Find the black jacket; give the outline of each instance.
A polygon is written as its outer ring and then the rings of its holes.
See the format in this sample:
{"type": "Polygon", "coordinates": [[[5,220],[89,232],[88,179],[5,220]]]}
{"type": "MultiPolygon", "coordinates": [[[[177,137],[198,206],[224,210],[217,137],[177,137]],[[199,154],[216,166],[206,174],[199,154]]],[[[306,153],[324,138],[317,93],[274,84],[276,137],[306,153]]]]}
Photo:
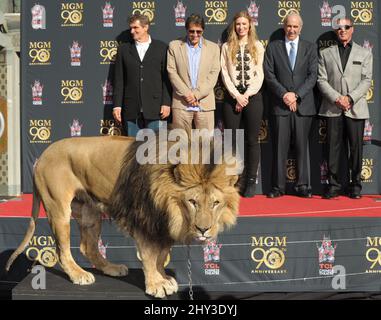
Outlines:
{"type": "Polygon", "coordinates": [[[316,114],[316,110],[313,93],[313,89],[317,80],[318,57],[317,52],[316,45],[305,40],[299,39],[297,55],[294,70],[291,69],[284,39],[270,42],[266,50],[264,65],[265,80],[271,92],[272,112],[275,115],[286,115],[291,112],[283,101],[283,95],[287,92],[295,92],[300,98],[298,105],[298,111],[300,115],[308,116],[316,114]]]}
{"type": "Polygon", "coordinates": [[[118,50],[115,64],[114,85],[114,107],[122,107],[122,117],[128,120],[132,120],[136,119],[141,107],[142,108],[145,119],[154,120],[160,119],[160,109],[161,105],[171,106],[171,86],[169,81],[166,67],[167,45],[161,41],[153,39],[142,61],[140,60],[134,41],[121,44],[118,50]]]}

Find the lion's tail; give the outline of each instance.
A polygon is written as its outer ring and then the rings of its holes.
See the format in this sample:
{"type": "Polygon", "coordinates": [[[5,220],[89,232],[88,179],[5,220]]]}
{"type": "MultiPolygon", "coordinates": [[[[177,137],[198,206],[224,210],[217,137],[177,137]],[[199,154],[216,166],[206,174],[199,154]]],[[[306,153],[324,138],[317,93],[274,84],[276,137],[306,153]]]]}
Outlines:
{"type": "Polygon", "coordinates": [[[33,200],[32,209],[32,217],[31,217],[28,229],[23,240],[19,246],[13,253],[8,260],[5,267],[6,271],[8,272],[16,258],[23,252],[29,243],[33,236],[35,231],[36,221],[39,215],[40,206],[41,200],[41,198],[36,187],[34,186],[33,200]]]}

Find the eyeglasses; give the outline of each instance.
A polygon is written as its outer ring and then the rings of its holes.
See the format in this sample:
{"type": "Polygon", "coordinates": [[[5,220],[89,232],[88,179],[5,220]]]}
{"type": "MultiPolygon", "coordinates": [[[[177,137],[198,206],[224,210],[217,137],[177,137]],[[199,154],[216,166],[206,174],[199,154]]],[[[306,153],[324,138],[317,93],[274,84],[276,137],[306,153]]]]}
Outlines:
{"type": "Polygon", "coordinates": [[[337,25],[336,30],[348,30],[353,27],[350,25],[344,25],[342,26],[338,26],[337,25]]]}
{"type": "Polygon", "coordinates": [[[188,30],[188,32],[192,34],[197,33],[198,35],[202,34],[203,30],[188,30]]]}

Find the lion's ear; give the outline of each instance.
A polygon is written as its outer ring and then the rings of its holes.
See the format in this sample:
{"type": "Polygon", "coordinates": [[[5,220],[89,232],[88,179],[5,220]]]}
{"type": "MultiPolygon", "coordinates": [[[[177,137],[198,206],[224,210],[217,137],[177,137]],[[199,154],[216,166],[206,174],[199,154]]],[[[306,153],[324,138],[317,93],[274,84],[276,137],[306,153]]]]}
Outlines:
{"type": "Polygon", "coordinates": [[[236,184],[239,178],[239,176],[237,175],[231,175],[229,181],[230,179],[229,184],[229,185],[234,187],[236,184]]]}
{"type": "Polygon", "coordinates": [[[176,166],[173,171],[174,178],[176,183],[179,184],[181,183],[181,174],[179,168],[179,166],[176,166]]]}

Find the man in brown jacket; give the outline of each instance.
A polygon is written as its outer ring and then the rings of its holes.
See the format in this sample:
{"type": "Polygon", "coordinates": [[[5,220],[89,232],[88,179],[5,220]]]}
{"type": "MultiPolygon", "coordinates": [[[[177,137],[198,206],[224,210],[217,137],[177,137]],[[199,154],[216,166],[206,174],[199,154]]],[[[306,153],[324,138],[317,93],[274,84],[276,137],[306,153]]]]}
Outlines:
{"type": "Polygon", "coordinates": [[[220,51],[217,44],[207,40],[202,36],[204,31],[205,25],[203,18],[199,15],[193,14],[186,20],[186,28],[187,34],[185,38],[177,40],[170,41],[167,58],[167,67],[169,78],[173,87],[172,104],[172,111],[174,127],[189,130],[192,128],[192,120],[197,129],[207,129],[211,131],[214,129],[214,116],[215,104],[214,87],[217,81],[220,69],[220,51]]]}

